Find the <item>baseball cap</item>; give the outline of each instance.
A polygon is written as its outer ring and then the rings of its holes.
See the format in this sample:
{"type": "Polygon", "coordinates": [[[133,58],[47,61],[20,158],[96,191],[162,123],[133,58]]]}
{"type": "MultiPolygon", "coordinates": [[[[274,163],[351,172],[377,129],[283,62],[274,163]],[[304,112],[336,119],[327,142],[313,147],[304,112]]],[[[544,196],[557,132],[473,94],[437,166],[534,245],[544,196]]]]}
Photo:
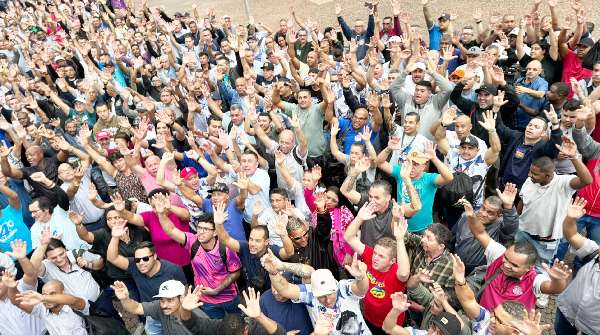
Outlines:
{"type": "Polygon", "coordinates": [[[329,269],[318,269],[312,273],[311,278],[311,286],[313,293],[315,297],[319,297],[323,296],[337,292],[338,283],[329,269]]]}
{"type": "Polygon", "coordinates": [[[65,58],[59,55],[57,55],[56,57],[55,55],[54,62],[64,61],[65,59],[65,58]]]}
{"type": "Polygon", "coordinates": [[[459,78],[463,78],[465,74],[464,70],[462,69],[456,69],[451,73],[449,77],[451,77],[455,76],[459,78]]]}
{"type": "Polygon", "coordinates": [[[426,71],[427,67],[425,64],[426,63],[420,62],[416,62],[415,65],[415,69],[420,69],[424,71],[426,71]]]}
{"type": "Polygon", "coordinates": [[[193,175],[197,175],[198,174],[197,170],[193,167],[185,167],[185,168],[181,170],[180,175],[181,178],[185,180],[186,179],[193,175]]]}
{"type": "Polygon", "coordinates": [[[160,285],[158,294],[152,297],[155,298],[173,298],[179,296],[184,295],[185,291],[185,287],[180,281],[174,280],[169,280],[164,282],[160,285]]]}
{"type": "Polygon", "coordinates": [[[476,137],[472,135],[469,135],[460,141],[460,146],[464,145],[464,144],[473,146],[477,148],[480,146],[476,137]]]}
{"type": "Polygon", "coordinates": [[[420,164],[425,164],[429,159],[425,154],[419,151],[412,151],[408,156],[407,158],[413,162],[422,165],[420,164]]]}
{"type": "Polygon", "coordinates": [[[229,187],[224,183],[215,183],[212,188],[212,189],[208,191],[209,193],[220,192],[225,193],[229,193],[229,187]]]}
{"type": "Polygon", "coordinates": [[[105,130],[101,130],[97,132],[95,138],[96,136],[96,140],[109,139],[110,139],[110,135],[108,131],[105,130]]]}
{"type": "Polygon", "coordinates": [[[587,37],[586,38],[579,39],[581,40],[576,44],[579,45],[583,45],[587,47],[592,47],[594,45],[594,41],[591,38],[587,37]]]}
{"type": "Polygon", "coordinates": [[[436,325],[441,332],[445,335],[455,335],[461,333],[461,326],[458,318],[454,315],[447,312],[443,312],[432,317],[431,322],[436,325]]]}
{"type": "Polygon", "coordinates": [[[85,97],[82,96],[78,96],[75,100],[75,102],[80,102],[85,104],[86,102],[86,101],[85,97]]]}
{"type": "Polygon", "coordinates": [[[438,16],[438,20],[441,20],[450,21],[451,15],[447,13],[443,13],[439,18],[438,16]]]}
{"type": "Polygon", "coordinates": [[[470,47],[467,51],[467,54],[474,55],[480,55],[482,51],[482,49],[476,46],[472,46],[474,47],[470,47]]]}
{"type": "Polygon", "coordinates": [[[270,71],[274,70],[274,66],[273,64],[269,62],[265,62],[262,66],[261,69],[266,70],[272,70],[270,71]]]}
{"type": "Polygon", "coordinates": [[[401,42],[401,38],[399,36],[393,35],[395,36],[392,36],[388,39],[387,44],[389,45],[391,43],[399,43],[401,42]]]}
{"type": "Polygon", "coordinates": [[[496,86],[489,84],[483,84],[475,91],[477,94],[483,91],[487,92],[493,95],[496,95],[498,90],[497,90],[496,86]]]}
{"type": "Polygon", "coordinates": [[[514,35],[517,36],[520,30],[519,27],[516,27],[512,29],[508,34],[508,36],[514,35]]]}

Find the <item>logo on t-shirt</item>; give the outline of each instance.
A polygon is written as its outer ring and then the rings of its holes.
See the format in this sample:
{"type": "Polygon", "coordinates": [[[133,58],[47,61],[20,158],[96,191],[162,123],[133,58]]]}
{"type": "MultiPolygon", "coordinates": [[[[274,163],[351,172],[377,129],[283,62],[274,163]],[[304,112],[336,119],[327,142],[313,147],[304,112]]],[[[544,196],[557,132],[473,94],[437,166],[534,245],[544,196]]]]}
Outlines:
{"type": "Polygon", "coordinates": [[[523,291],[521,287],[519,286],[514,286],[512,290],[513,294],[517,295],[518,296],[522,295],[523,293],[523,291]]]}
{"type": "Polygon", "coordinates": [[[385,298],[385,294],[386,294],[384,289],[380,287],[376,286],[375,286],[371,288],[370,292],[373,297],[378,299],[382,299],[385,298]]]}
{"type": "Polygon", "coordinates": [[[0,243],[5,243],[11,240],[17,232],[17,229],[15,229],[15,226],[12,220],[8,220],[0,224],[0,243]]]}

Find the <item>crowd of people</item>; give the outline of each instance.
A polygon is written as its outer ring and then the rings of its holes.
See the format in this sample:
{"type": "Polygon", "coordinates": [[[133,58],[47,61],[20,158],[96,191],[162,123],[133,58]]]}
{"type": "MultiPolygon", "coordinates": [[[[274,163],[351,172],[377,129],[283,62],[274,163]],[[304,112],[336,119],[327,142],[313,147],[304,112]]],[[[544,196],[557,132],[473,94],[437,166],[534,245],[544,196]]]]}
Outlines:
{"type": "Polygon", "coordinates": [[[128,334],[135,325],[149,335],[222,334],[376,335],[381,334],[541,334],[551,329],[558,335],[600,334],[600,117],[600,50],[581,0],[571,0],[567,12],[558,12],[556,0],[536,0],[524,12],[484,15],[475,9],[468,25],[458,26],[455,14],[436,12],[434,1],[421,0],[423,13],[408,13],[399,0],[391,0],[391,12],[382,11],[378,0],[365,1],[364,18],[348,24],[341,4],[334,4],[338,24],[330,26],[297,15],[294,9],[273,28],[249,18],[247,22],[233,22],[231,17],[194,4],[190,12],[170,14],[146,3],[117,0],[49,1],[11,0],[0,3],[0,335],[128,334]],[[540,313],[552,300],[555,324],[540,324],[540,313]]]}

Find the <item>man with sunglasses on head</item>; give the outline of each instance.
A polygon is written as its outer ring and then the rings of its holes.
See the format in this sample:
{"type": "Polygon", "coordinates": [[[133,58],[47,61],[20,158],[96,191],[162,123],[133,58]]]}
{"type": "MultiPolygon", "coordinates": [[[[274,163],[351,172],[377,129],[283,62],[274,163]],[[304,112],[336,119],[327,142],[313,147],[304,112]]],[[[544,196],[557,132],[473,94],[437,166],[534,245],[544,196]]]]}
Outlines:
{"type": "MultiPolygon", "coordinates": [[[[188,283],[182,269],[176,265],[167,261],[158,258],[153,244],[147,241],[139,243],[136,247],[134,253],[134,257],[125,257],[119,254],[119,242],[122,235],[127,233],[127,228],[123,225],[113,226],[111,233],[112,237],[108,246],[107,255],[108,261],[118,268],[129,272],[140,293],[140,302],[150,302],[154,300],[154,295],[158,294],[160,285],[167,280],[177,280],[183,283],[188,283]]],[[[162,326],[160,321],[147,316],[145,326],[145,330],[148,335],[162,334],[162,326]]]]}

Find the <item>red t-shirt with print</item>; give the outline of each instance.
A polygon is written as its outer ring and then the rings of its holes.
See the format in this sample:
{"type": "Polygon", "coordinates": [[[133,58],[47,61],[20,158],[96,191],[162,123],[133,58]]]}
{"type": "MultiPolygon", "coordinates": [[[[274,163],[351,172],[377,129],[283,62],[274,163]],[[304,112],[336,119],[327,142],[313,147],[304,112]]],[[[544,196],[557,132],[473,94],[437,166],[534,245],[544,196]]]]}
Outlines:
{"type": "MultiPolygon", "coordinates": [[[[407,286],[396,277],[398,266],[395,262],[387,272],[379,272],[372,267],[373,249],[366,245],[364,251],[360,259],[367,265],[367,274],[369,281],[369,289],[364,299],[364,318],[369,322],[374,325],[381,327],[387,314],[392,308],[391,294],[398,291],[405,292],[407,286]]],[[[397,324],[402,326],[405,318],[405,313],[398,315],[397,324]]]]}

